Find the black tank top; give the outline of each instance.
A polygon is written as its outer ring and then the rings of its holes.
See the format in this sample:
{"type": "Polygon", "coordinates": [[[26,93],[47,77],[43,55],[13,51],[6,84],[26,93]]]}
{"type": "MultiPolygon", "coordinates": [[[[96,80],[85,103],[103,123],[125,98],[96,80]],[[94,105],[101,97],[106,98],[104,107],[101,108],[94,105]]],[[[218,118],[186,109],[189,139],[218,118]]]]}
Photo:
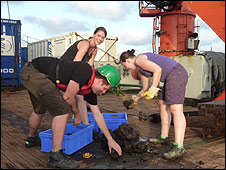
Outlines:
{"type": "MultiPolygon", "coordinates": [[[[61,57],[62,60],[68,60],[73,61],[75,56],[76,56],[76,55],[78,51],[78,50],[77,46],[80,41],[84,41],[83,40],[79,40],[77,41],[67,49],[67,50],[61,57]]],[[[82,60],[83,61],[87,62],[89,61],[91,57],[93,52],[89,55],[89,54],[88,50],[87,52],[84,56],[82,60]]]]}

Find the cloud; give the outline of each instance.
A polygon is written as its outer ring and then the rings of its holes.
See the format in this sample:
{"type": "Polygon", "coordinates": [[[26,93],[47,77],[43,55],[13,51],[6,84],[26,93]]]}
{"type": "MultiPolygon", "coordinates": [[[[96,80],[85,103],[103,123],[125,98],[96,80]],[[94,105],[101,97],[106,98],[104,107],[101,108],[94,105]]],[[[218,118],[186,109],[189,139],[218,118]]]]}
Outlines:
{"type": "MultiPolygon", "coordinates": [[[[12,5],[23,5],[24,3],[24,1],[8,1],[9,6],[12,5]]],[[[7,1],[1,1],[1,5],[5,4],[6,5],[7,5],[7,1]]]]}
{"type": "Polygon", "coordinates": [[[122,20],[126,15],[130,13],[130,9],[128,5],[122,5],[125,3],[121,3],[112,1],[112,2],[103,3],[103,1],[99,2],[95,1],[74,1],[70,3],[76,8],[76,10],[84,15],[86,15],[92,17],[96,17],[101,19],[113,21],[122,20]]]}
{"type": "Polygon", "coordinates": [[[146,30],[139,28],[127,28],[120,30],[118,34],[119,39],[118,44],[118,58],[122,52],[133,49],[135,50],[135,55],[137,55],[146,52],[153,52],[152,49],[152,31],[150,30],[146,30]]]}
{"type": "Polygon", "coordinates": [[[211,42],[215,41],[219,38],[216,33],[212,30],[200,30],[199,35],[200,42],[201,41],[207,43],[213,43],[211,42]]]}
{"type": "Polygon", "coordinates": [[[214,31],[210,28],[204,23],[200,25],[199,36],[200,43],[199,44],[199,49],[202,51],[210,51],[210,50],[218,52],[224,52],[225,54],[225,44],[214,31]]]}
{"type": "Polygon", "coordinates": [[[143,46],[135,46],[127,45],[120,43],[118,45],[118,58],[119,58],[122,52],[133,49],[135,50],[135,53],[134,54],[136,55],[147,52],[153,52],[152,48],[151,43],[142,45],[143,46]]]}
{"type": "Polygon", "coordinates": [[[60,18],[56,16],[57,17],[40,18],[32,16],[24,16],[25,22],[26,22],[37,25],[37,26],[41,27],[48,33],[53,35],[56,34],[68,33],[69,32],[84,31],[89,30],[86,23],[69,17],[66,17],[60,18]]]}
{"type": "Polygon", "coordinates": [[[125,44],[125,45],[129,45],[140,46],[150,43],[152,39],[152,34],[151,30],[146,30],[142,29],[144,30],[137,28],[138,29],[134,28],[126,28],[121,30],[120,30],[118,34],[119,40],[121,42],[125,44]]]}
{"type": "MultiPolygon", "coordinates": [[[[199,22],[199,39],[200,41],[199,46],[199,50],[204,51],[210,51],[210,50],[218,52],[225,52],[225,44],[219,37],[212,29],[212,28],[208,26],[208,24],[204,21],[197,15],[196,16],[196,26],[197,24],[197,19],[199,22]]],[[[197,31],[196,29],[195,31],[197,31]]]]}
{"type": "MultiPolygon", "coordinates": [[[[219,36],[216,34],[212,28],[208,26],[208,24],[204,21],[197,15],[196,20],[197,20],[199,21],[199,39],[205,42],[205,43],[209,43],[217,40],[218,39],[220,40],[219,36]]],[[[196,21],[196,25],[197,25],[197,21],[196,21]]],[[[195,31],[197,31],[196,29],[195,31]]]]}
{"type": "Polygon", "coordinates": [[[210,51],[221,52],[225,53],[225,43],[222,41],[215,41],[211,43],[205,43],[201,44],[200,42],[199,49],[201,51],[210,51]]]}

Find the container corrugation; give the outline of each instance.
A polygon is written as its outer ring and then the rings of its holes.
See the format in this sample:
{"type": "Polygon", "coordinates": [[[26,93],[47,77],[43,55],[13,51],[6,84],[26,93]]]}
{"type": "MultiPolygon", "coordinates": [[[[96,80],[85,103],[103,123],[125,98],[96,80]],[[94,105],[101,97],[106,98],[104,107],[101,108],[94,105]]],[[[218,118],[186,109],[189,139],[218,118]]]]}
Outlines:
{"type": "MultiPolygon", "coordinates": [[[[63,138],[62,145],[63,152],[69,155],[79,150],[92,142],[93,142],[93,133],[94,125],[82,125],[82,124],[75,126],[73,124],[69,123],[67,123],[64,136],[63,138]]],[[[52,149],[52,130],[50,129],[39,133],[39,135],[41,139],[41,152],[50,152],[52,149]]]]}
{"type": "Polygon", "coordinates": [[[2,77],[1,86],[17,85],[22,83],[19,75],[22,68],[20,52],[21,52],[21,22],[20,20],[16,20],[2,19],[1,17],[1,79],[2,77]]]}
{"type": "MultiPolygon", "coordinates": [[[[127,113],[102,113],[103,116],[105,120],[107,127],[113,131],[119,127],[117,126],[119,126],[123,123],[127,123],[127,113]]],[[[99,128],[93,116],[92,112],[88,112],[88,119],[90,123],[90,124],[94,125],[94,128],[96,132],[100,132],[100,134],[103,134],[101,130],[99,128]]],[[[74,115],[72,118],[73,124],[74,122],[74,115]]]]}
{"type": "Polygon", "coordinates": [[[22,69],[26,62],[27,64],[28,61],[28,48],[26,47],[21,47],[21,67],[22,69]]]}
{"type": "MultiPolygon", "coordinates": [[[[88,39],[88,38],[93,36],[92,34],[88,34],[75,32],[70,32],[70,33],[54,37],[49,38],[35,42],[29,43],[28,46],[28,57],[29,61],[30,61],[35,58],[45,56],[60,58],[67,49],[73,44],[77,41],[83,39],[88,39]]],[[[113,56],[117,56],[117,50],[118,41],[117,37],[114,37],[110,36],[112,37],[107,37],[103,43],[98,46],[99,49],[95,58],[95,61],[100,61],[98,60],[105,61],[113,61],[113,59],[106,54],[104,53],[108,51],[109,54],[113,56]]]]}

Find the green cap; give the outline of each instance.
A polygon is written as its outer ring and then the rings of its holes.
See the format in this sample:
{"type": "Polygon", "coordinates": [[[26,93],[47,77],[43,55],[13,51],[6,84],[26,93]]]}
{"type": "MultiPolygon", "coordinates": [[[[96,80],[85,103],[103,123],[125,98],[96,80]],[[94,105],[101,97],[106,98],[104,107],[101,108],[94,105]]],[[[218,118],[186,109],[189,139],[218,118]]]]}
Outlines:
{"type": "Polygon", "coordinates": [[[99,72],[99,73],[105,77],[106,77],[106,78],[108,82],[111,86],[111,88],[114,88],[120,81],[120,74],[119,72],[114,66],[110,65],[106,65],[104,66],[103,66],[97,69],[99,72]]]}

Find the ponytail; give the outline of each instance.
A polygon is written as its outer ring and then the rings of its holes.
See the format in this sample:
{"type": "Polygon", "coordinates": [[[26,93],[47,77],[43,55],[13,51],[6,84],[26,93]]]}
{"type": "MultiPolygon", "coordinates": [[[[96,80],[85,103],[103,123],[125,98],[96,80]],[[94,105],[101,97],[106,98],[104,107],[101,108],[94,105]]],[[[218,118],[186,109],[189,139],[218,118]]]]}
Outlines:
{"type": "Polygon", "coordinates": [[[132,55],[134,55],[135,51],[134,49],[130,50],[128,50],[126,51],[132,55]]]}
{"type": "Polygon", "coordinates": [[[136,57],[134,53],[135,53],[135,51],[133,48],[132,50],[128,50],[124,52],[120,55],[120,62],[125,62],[125,60],[129,58],[133,58],[136,57]]]}

